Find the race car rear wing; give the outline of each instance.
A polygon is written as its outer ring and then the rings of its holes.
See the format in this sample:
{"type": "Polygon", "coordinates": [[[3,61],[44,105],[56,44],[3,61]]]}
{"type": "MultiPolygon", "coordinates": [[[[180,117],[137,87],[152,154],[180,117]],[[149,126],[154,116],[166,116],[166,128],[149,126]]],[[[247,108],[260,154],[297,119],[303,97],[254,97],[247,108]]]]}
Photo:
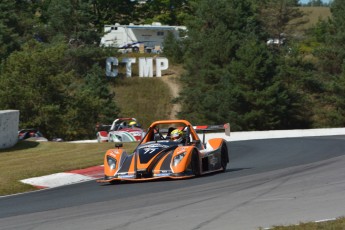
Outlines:
{"type": "Polygon", "coordinates": [[[203,135],[203,141],[202,141],[205,145],[205,134],[208,133],[214,133],[222,131],[224,131],[226,136],[230,136],[230,123],[225,123],[227,124],[219,125],[201,126],[193,126],[194,130],[198,133],[202,133],[203,135]]]}

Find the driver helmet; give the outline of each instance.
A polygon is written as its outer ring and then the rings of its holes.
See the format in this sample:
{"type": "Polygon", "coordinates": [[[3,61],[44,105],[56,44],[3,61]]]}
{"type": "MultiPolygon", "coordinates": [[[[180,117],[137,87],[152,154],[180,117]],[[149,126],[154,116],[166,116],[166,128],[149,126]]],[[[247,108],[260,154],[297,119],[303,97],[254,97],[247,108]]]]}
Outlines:
{"type": "Polygon", "coordinates": [[[132,127],[136,126],[137,123],[135,121],[131,121],[129,124],[130,127],[132,127]]]}
{"type": "Polygon", "coordinates": [[[171,140],[177,142],[181,142],[183,138],[183,131],[179,130],[180,129],[176,129],[172,131],[170,137],[171,140]]]}

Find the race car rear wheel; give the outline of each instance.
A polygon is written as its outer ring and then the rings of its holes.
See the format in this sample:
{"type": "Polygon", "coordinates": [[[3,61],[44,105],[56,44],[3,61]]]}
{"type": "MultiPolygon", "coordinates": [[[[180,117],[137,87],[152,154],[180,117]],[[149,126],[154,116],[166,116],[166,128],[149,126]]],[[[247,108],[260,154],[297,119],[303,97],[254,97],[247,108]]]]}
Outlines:
{"type": "Polygon", "coordinates": [[[138,53],[139,51],[139,47],[133,47],[132,50],[134,53],[138,53]]]}
{"type": "Polygon", "coordinates": [[[194,150],[192,154],[192,158],[191,163],[193,174],[196,176],[200,176],[201,172],[200,174],[200,165],[198,152],[194,150]]]}
{"type": "Polygon", "coordinates": [[[227,163],[229,162],[228,153],[228,149],[226,143],[223,143],[221,149],[221,160],[222,172],[225,172],[226,170],[227,163]]]}

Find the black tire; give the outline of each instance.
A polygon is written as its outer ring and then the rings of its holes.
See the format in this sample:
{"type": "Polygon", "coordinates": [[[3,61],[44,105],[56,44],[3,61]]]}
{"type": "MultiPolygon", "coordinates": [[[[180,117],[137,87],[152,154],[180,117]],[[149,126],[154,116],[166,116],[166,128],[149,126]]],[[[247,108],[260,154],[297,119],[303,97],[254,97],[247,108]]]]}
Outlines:
{"type": "Polygon", "coordinates": [[[134,53],[138,53],[139,52],[139,48],[137,47],[133,47],[132,49],[134,53]]]}
{"type": "Polygon", "coordinates": [[[228,149],[226,143],[223,143],[221,149],[221,162],[222,172],[226,172],[226,168],[229,161],[228,153],[228,149]]]}
{"type": "Polygon", "coordinates": [[[200,165],[198,152],[194,150],[192,154],[192,158],[191,163],[193,174],[197,177],[201,175],[200,170],[200,165]]]}
{"type": "Polygon", "coordinates": [[[109,184],[113,185],[121,183],[119,182],[121,181],[113,180],[115,181],[110,181],[109,184]]]}

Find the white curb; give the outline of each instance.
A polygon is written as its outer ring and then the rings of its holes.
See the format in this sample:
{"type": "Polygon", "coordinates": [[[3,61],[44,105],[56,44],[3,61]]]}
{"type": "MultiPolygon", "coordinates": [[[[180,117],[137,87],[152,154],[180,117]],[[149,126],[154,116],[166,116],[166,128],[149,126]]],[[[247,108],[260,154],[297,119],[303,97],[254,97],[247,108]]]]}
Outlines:
{"type": "Polygon", "coordinates": [[[47,188],[51,188],[60,186],[65,185],[92,180],[96,179],[95,178],[79,174],[69,173],[55,173],[57,174],[53,174],[45,176],[37,177],[21,180],[22,183],[28,184],[32,185],[36,187],[47,188]]]}

